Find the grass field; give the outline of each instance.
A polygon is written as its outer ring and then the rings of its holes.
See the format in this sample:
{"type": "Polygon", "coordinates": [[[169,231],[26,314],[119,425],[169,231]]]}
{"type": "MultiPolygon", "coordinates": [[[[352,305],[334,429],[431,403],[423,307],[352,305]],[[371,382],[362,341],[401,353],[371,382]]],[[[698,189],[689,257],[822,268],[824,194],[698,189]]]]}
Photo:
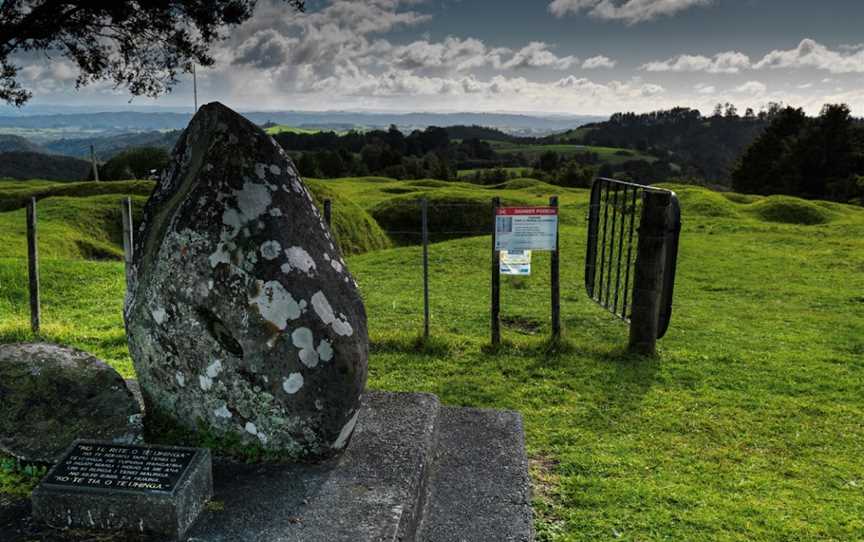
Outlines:
{"type": "MultiPolygon", "coordinates": [[[[521,410],[524,416],[534,489],[535,523],[539,541],[647,540],[720,541],[864,540],[864,209],[828,203],[714,193],[700,188],[677,186],[684,214],[674,316],[657,360],[626,356],[627,327],[587,300],[582,286],[587,192],[519,179],[491,189],[467,184],[366,178],[311,182],[373,214],[384,206],[406,205],[417,197],[484,202],[496,194],[508,201],[542,203],[553,192],[562,196],[562,304],[566,342],[555,348],[548,344],[548,256],[536,255],[533,275],[526,280],[503,280],[504,348],[493,354],[488,345],[489,237],[479,235],[431,245],[432,342],[422,347],[416,340],[422,327],[421,250],[412,245],[366,251],[347,259],[366,301],[372,345],[369,388],[435,392],[446,404],[521,410]]],[[[57,236],[45,238],[43,249],[44,338],[84,348],[105,359],[126,376],[133,376],[122,327],[123,270],[119,261],[87,261],[71,251],[52,258],[53,247],[62,247],[62,222],[56,222],[57,236]]],[[[29,340],[23,237],[6,233],[23,219],[21,211],[0,212],[3,250],[0,256],[0,342],[29,340]]],[[[0,462],[0,491],[21,491],[27,478],[0,462]]],[[[100,196],[79,199],[78,205],[98,207],[100,196]]],[[[80,236],[66,222],[69,236],[80,236]]]]}
{"type": "Polygon", "coordinates": [[[265,130],[268,134],[273,135],[281,133],[309,134],[319,133],[322,130],[315,129],[311,129],[288,126],[289,125],[277,125],[266,128],[265,130]]]}

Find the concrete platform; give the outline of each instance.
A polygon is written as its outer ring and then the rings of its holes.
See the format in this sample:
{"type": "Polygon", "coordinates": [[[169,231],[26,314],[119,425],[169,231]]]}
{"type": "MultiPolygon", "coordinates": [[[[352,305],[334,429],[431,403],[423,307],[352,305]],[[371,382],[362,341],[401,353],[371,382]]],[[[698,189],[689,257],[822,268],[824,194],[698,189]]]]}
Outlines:
{"type": "MultiPolygon", "coordinates": [[[[214,468],[214,500],[189,533],[189,542],[316,542],[490,542],[509,541],[530,542],[533,538],[530,492],[521,415],[513,412],[442,407],[434,395],[422,394],[369,392],[364,399],[364,407],[350,445],[341,458],[314,465],[247,465],[215,461],[214,468]]],[[[26,506],[19,502],[13,510],[0,504],[0,540],[7,542],[39,541],[44,542],[92,540],[92,534],[43,530],[31,524],[26,506]]],[[[126,534],[115,537],[116,541],[136,540],[126,534]]]]}

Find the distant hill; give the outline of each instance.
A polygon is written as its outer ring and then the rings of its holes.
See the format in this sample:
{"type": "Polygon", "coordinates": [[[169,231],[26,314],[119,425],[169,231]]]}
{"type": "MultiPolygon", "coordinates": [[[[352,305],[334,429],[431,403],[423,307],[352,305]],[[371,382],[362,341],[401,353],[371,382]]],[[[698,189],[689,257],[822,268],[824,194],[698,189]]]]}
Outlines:
{"type": "MultiPolygon", "coordinates": [[[[335,111],[248,111],[241,114],[256,124],[271,123],[297,127],[325,129],[351,127],[384,128],[394,125],[405,131],[433,126],[475,125],[491,127],[507,133],[529,136],[542,136],[574,128],[586,123],[606,119],[598,116],[489,113],[393,113],[335,111]]],[[[175,130],[185,128],[191,117],[191,113],[159,111],[150,112],[130,111],[111,112],[25,115],[10,115],[0,116],[0,132],[10,133],[22,131],[30,137],[38,136],[39,140],[58,139],[66,132],[85,133],[98,133],[139,132],[159,130],[175,130]]]]}
{"type": "Polygon", "coordinates": [[[490,141],[501,141],[514,142],[518,140],[518,137],[504,132],[499,129],[475,125],[470,126],[460,125],[446,126],[447,133],[450,139],[459,139],[463,140],[474,139],[478,139],[490,141]]]}
{"type": "Polygon", "coordinates": [[[108,160],[124,150],[134,147],[153,147],[162,148],[170,151],[174,146],[181,132],[177,130],[167,132],[153,131],[137,133],[128,133],[116,135],[87,138],[63,139],[46,143],[44,147],[51,152],[68,156],[85,158],[89,156],[91,144],[95,149],[96,155],[99,160],[108,160]]]}
{"type": "Polygon", "coordinates": [[[24,151],[0,152],[0,178],[60,180],[66,180],[73,181],[86,179],[90,172],[91,166],[89,162],[71,157],[24,151]]]}
{"type": "Polygon", "coordinates": [[[703,117],[698,110],[686,108],[676,108],[671,110],[643,114],[619,113],[612,116],[608,121],[584,125],[576,129],[546,138],[548,142],[627,148],[637,150],[681,165],[685,176],[697,177],[729,186],[731,169],[742,152],[767,127],[768,119],[765,115],[757,117],[723,116],[703,117]]]}
{"type": "Polygon", "coordinates": [[[27,152],[46,152],[45,149],[35,144],[23,137],[9,134],[0,134],[0,153],[7,152],[14,152],[18,151],[27,152]]]}

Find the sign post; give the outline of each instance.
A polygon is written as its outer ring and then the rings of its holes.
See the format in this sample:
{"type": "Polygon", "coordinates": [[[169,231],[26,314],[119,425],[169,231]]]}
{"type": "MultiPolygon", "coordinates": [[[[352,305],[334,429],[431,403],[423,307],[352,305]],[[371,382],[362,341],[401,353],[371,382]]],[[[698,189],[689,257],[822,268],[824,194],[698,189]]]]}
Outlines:
{"type": "Polygon", "coordinates": [[[558,341],[561,335],[560,308],[559,254],[558,243],[558,197],[552,196],[548,207],[501,207],[499,198],[493,199],[494,224],[492,280],[492,345],[497,346],[500,342],[500,274],[528,274],[510,272],[513,268],[504,264],[502,257],[505,250],[508,260],[513,253],[523,254],[528,251],[552,251],[551,270],[551,296],[552,330],[553,341],[558,341]]]}
{"type": "Polygon", "coordinates": [[[557,195],[550,197],[550,207],[554,209],[556,213],[555,236],[555,247],[551,255],[551,265],[550,263],[551,275],[550,285],[551,293],[552,340],[556,343],[560,340],[561,332],[560,299],[560,251],[558,243],[558,229],[557,221],[558,199],[557,195]]]}
{"type": "Polygon", "coordinates": [[[491,343],[493,347],[497,347],[500,343],[500,277],[499,268],[500,254],[497,245],[497,219],[500,208],[500,198],[495,197],[492,201],[493,224],[492,249],[491,282],[491,343]]]}

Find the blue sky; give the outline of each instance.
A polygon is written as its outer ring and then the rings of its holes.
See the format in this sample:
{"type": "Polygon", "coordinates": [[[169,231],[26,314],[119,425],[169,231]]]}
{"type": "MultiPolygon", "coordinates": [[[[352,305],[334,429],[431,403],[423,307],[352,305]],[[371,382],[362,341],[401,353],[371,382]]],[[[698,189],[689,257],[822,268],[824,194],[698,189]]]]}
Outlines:
{"type": "MultiPolygon", "coordinates": [[[[681,105],[709,111],[716,102],[732,102],[740,108],[760,108],[772,100],[800,106],[814,114],[826,102],[847,102],[858,116],[864,115],[864,1],[858,0],[446,0],[309,0],[306,15],[292,13],[276,0],[260,0],[255,16],[215,49],[216,66],[198,72],[200,102],[218,100],[240,109],[436,111],[494,111],[607,115],[620,110],[645,111],[681,105]]],[[[128,94],[105,83],[74,91],[74,70],[62,61],[26,65],[24,82],[35,91],[34,103],[121,106],[128,102],[128,94]]],[[[156,101],[136,99],[134,103],[176,106],[191,103],[190,85],[183,83],[171,94],[156,101]]]]}

